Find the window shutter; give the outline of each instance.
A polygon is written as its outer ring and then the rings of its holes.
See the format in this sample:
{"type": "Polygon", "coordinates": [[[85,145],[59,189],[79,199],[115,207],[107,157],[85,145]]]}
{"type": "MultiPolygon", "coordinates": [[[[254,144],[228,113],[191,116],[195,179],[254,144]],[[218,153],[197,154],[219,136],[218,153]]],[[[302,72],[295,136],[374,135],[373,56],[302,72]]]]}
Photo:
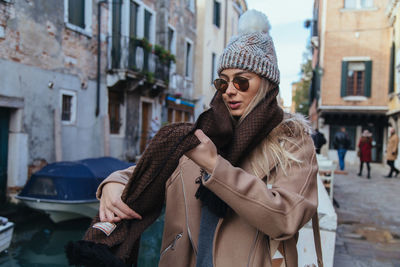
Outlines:
{"type": "Polygon", "coordinates": [[[347,80],[348,66],[348,62],[346,61],[342,61],[342,66],[341,89],[341,97],[342,97],[346,96],[347,84],[347,80]]]}
{"type": "Polygon", "coordinates": [[[365,74],[364,91],[364,95],[367,97],[371,97],[371,89],[372,71],[372,61],[365,61],[365,74]]]}
{"type": "Polygon", "coordinates": [[[213,13],[214,11],[213,21],[214,25],[217,25],[215,26],[220,27],[220,3],[215,0],[214,1],[214,8],[213,13]]]}
{"type": "Polygon", "coordinates": [[[113,0],[112,5],[112,39],[111,50],[112,64],[112,68],[120,68],[121,46],[121,0],[113,0]]]}
{"type": "Polygon", "coordinates": [[[389,93],[393,93],[394,91],[394,77],[395,69],[394,65],[395,59],[395,44],[393,41],[391,49],[390,62],[390,68],[389,85],[389,93]]]}

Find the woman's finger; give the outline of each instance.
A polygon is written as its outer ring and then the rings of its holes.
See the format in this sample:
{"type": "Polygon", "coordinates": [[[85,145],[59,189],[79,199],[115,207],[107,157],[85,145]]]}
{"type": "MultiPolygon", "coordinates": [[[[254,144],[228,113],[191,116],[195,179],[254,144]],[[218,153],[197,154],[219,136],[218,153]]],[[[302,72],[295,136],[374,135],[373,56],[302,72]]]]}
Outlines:
{"type": "Polygon", "coordinates": [[[106,215],[106,220],[104,221],[112,222],[114,221],[114,217],[115,217],[114,213],[110,210],[106,209],[105,213],[106,215]]]}
{"type": "Polygon", "coordinates": [[[102,221],[102,222],[106,221],[105,211],[104,210],[104,206],[103,208],[101,204],[100,206],[99,213],[100,221],[102,221]]]}
{"type": "Polygon", "coordinates": [[[133,210],[121,200],[119,200],[116,204],[115,202],[114,208],[116,209],[115,212],[118,216],[124,219],[126,218],[129,219],[142,219],[141,215],[140,215],[136,212],[133,210]],[[118,209],[118,213],[117,211],[118,209]]]}
{"type": "Polygon", "coordinates": [[[210,139],[209,138],[202,130],[198,129],[195,132],[196,137],[203,143],[207,143],[210,139]]]}
{"type": "Polygon", "coordinates": [[[134,216],[130,214],[132,213],[128,213],[121,211],[117,206],[116,208],[115,206],[113,211],[116,216],[122,219],[138,219],[138,216],[134,216]]]}

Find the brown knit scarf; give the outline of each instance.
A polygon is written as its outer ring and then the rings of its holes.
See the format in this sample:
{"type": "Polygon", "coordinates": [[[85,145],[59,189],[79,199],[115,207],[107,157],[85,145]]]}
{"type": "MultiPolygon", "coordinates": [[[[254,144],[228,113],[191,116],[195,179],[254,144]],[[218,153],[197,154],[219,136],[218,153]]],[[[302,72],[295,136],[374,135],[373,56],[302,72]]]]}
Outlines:
{"type": "Polygon", "coordinates": [[[116,228],[108,237],[101,231],[91,226],[99,221],[99,216],[95,217],[90,228],[89,227],[83,239],[90,242],[80,241],[68,244],[67,248],[67,256],[71,264],[87,266],[120,266],[135,263],[137,260],[140,237],[144,230],[155,221],[160,214],[164,203],[165,185],[166,181],[177,167],[180,159],[185,153],[197,146],[200,142],[194,134],[195,129],[201,129],[215,144],[219,153],[235,166],[239,166],[242,161],[283,119],[283,112],[277,103],[276,96],[278,92],[278,86],[268,92],[266,96],[240,124],[235,127],[228,110],[222,99],[222,94],[217,92],[211,103],[211,108],[201,114],[195,124],[187,123],[174,124],[163,127],[156,135],[146,149],[136,167],[131,178],[126,186],[121,198],[131,208],[142,216],[143,220],[124,220],[118,223],[116,228]],[[117,259],[106,256],[108,248],[117,259]]]}

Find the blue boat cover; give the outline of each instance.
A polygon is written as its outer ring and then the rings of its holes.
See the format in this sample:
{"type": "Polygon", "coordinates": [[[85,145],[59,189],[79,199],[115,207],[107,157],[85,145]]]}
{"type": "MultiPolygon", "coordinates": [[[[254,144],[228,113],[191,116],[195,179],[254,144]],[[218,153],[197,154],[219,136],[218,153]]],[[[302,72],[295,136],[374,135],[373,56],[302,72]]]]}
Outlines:
{"type": "Polygon", "coordinates": [[[70,162],[60,162],[52,163],[47,165],[37,172],[33,174],[19,195],[22,197],[28,197],[41,199],[58,200],[71,201],[94,200],[96,199],[95,195],[98,185],[110,174],[115,171],[124,169],[134,165],[111,157],[101,157],[99,158],[90,158],[82,160],[70,162]]]}

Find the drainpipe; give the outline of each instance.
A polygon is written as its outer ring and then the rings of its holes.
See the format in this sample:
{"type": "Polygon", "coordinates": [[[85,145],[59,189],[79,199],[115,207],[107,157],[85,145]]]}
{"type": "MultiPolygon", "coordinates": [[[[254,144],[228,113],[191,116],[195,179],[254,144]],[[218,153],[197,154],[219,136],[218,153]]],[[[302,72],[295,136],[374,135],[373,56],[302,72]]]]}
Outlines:
{"type": "Polygon", "coordinates": [[[227,45],[227,22],[228,18],[227,20],[228,14],[228,0],[226,0],[225,3],[225,16],[224,21],[225,19],[224,24],[225,24],[224,27],[224,47],[228,46],[227,45]]]}
{"type": "Polygon", "coordinates": [[[97,118],[99,114],[100,98],[100,91],[101,71],[101,23],[101,4],[106,3],[108,2],[105,0],[101,0],[103,1],[98,1],[97,6],[98,4],[98,14],[97,18],[98,20],[97,39],[98,44],[97,45],[97,81],[96,100],[96,107],[95,114],[97,118]]]}

